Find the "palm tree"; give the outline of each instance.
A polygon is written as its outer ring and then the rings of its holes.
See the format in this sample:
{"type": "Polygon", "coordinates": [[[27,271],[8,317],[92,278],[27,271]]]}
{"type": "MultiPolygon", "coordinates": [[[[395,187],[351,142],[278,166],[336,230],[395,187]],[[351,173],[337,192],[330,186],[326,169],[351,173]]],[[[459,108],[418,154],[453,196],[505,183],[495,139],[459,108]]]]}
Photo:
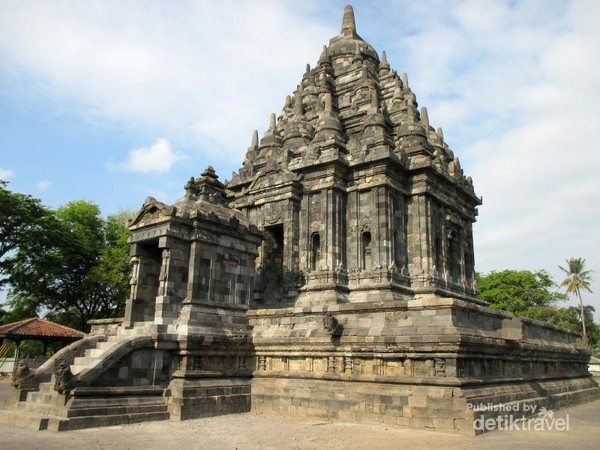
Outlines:
{"type": "Polygon", "coordinates": [[[585,259],[581,258],[571,258],[566,260],[568,266],[566,269],[561,266],[558,267],[568,276],[560,283],[560,287],[566,287],[566,294],[574,294],[579,299],[581,311],[582,328],[584,337],[587,337],[586,323],[585,318],[585,308],[581,296],[581,289],[592,293],[590,286],[592,279],[590,270],[585,270],[585,259]]]}

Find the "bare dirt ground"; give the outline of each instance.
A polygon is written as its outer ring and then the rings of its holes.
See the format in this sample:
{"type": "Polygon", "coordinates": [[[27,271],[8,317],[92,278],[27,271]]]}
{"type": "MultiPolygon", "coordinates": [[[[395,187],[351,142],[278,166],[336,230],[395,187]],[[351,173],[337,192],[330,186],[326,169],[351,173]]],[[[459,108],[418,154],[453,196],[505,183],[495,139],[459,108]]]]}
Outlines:
{"type": "MultiPolygon", "coordinates": [[[[413,449],[513,449],[600,449],[600,400],[556,411],[554,417],[569,419],[569,431],[496,431],[474,437],[383,426],[351,423],[333,423],[324,421],[273,415],[243,414],[231,415],[180,422],[167,421],[65,432],[37,431],[0,425],[0,449],[83,449],[87,450],[114,449],[146,450],[151,449],[225,449],[229,450],[280,449],[367,449],[371,450],[404,448],[413,449]]],[[[6,379],[0,382],[0,398],[6,398],[12,388],[6,379]]]]}

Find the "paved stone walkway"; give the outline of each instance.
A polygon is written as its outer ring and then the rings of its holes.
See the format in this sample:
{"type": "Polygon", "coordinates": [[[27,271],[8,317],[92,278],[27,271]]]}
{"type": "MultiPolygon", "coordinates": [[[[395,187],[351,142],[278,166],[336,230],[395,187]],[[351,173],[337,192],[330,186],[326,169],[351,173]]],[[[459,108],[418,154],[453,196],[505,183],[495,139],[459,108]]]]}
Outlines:
{"type": "MultiPolygon", "coordinates": [[[[480,450],[506,448],[513,450],[538,449],[600,449],[600,400],[556,411],[553,419],[568,419],[569,431],[497,431],[474,437],[372,425],[348,423],[331,423],[323,421],[265,415],[247,414],[232,415],[178,422],[168,421],[66,432],[37,431],[0,425],[0,449],[81,449],[92,450],[117,448],[134,450],[161,449],[274,449],[367,449],[371,450],[404,448],[415,449],[476,449],[480,450]]],[[[4,397],[12,389],[7,381],[1,381],[0,386],[0,397],[4,397]]]]}

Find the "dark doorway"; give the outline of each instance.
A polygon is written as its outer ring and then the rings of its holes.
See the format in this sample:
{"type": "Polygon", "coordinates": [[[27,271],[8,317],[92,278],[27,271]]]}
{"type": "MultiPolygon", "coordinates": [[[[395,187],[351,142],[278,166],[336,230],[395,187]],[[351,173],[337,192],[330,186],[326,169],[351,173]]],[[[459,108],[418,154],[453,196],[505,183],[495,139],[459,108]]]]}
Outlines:
{"type": "Polygon", "coordinates": [[[362,270],[368,270],[372,269],[372,241],[371,234],[368,230],[362,233],[362,270]]]}
{"type": "Polygon", "coordinates": [[[318,270],[320,265],[321,255],[321,248],[320,237],[319,233],[313,233],[311,240],[311,270],[318,270]]]}

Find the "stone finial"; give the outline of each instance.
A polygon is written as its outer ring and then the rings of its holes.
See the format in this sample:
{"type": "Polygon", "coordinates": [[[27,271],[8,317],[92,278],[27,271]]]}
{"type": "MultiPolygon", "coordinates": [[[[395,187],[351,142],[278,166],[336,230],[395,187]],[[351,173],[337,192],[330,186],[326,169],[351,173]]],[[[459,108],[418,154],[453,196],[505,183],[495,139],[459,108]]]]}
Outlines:
{"type": "Polygon", "coordinates": [[[282,143],[282,139],[278,129],[277,128],[277,120],[276,116],[273,112],[270,116],[269,127],[265,132],[261,140],[260,139],[259,149],[261,152],[263,148],[280,147],[282,143]]]}
{"type": "Polygon", "coordinates": [[[404,89],[408,89],[409,88],[408,77],[406,73],[403,73],[402,76],[402,84],[404,89]]]}
{"type": "Polygon", "coordinates": [[[379,107],[379,103],[378,92],[375,90],[374,89],[371,93],[371,108],[376,111],[378,111],[379,107]]]}
{"type": "Polygon", "coordinates": [[[422,107],[421,112],[421,123],[426,129],[427,131],[429,128],[429,123],[428,112],[426,107],[422,107]]]}
{"type": "Polygon", "coordinates": [[[402,97],[402,84],[399,78],[396,77],[395,80],[394,85],[393,98],[396,99],[401,99],[402,97]]]}
{"type": "Polygon", "coordinates": [[[324,108],[325,112],[331,112],[333,111],[332,102],[332,98],[331,93],[326,93],[325,96],[324,108]]]}
{"type": "Polygon", "coordinates": [[[223,204],[224,200],[224,184],[220,182],[214,168],[209,165],[201,175],[201,178],[196,180],[196,184],[197,194],[200,200],[206,201],[217,204],[223,204]]]}
{"type": "MultiPolygon", "coordinates": [[[[326,92],[320,103],[322,108],[319,114],[319,119],[316,124],[314,138],[314,142],[317,143],[315,148],[318,149],[320,144],[318,144],[333,138],[339,141],[342,141],[342,126],[337,113],[333,110],[333,98],[331,92],[326,92]]],[[[320,150],[318,150],[316,156],[318,158],[320,154],[320,150]]]]}
{"type": "Polygon", "coordinates": [[[356,27],[354,13],[352,5],[346,5],[344,9],[342,25],[341,30],[341,35],[346,36],[354,37],[356,34],[356,27]]]}
{"type": "Polygon", "coordinates": [[[308,63],[306,64],[305,73],[309,73],[311,69],[310,63],[309,65],[308,63]]]}
{"type": "Polygon", "coordinates": [[[185,184],[184,188],[186,192],[186,194],[190,196],[195,194],[197,190],[196,183],[196,179],[195,181],[194,177],[190,177],[189,181],[185,184]]]}
{"type": "Polygon", "coordinates": [[[361,79],[363,80],[367,80],[368,78],[368,69],[366,65],[367,64],[363,64],[361,71],[361,79]]]}
{"type": "Polygon", "coordinates": [[[323,50],[318,61],[318,64],[324,64],[328,62],[328,59],[327,46],[323,45],[323,50]]]}
{"type": "Polygon", "coordinates": [[[436,131],[436,133],[442,142],[444,141],[443,129],[440,127],[438,127],[436,131]]]}
{"type": "Polygon", "coordinates": [[[390,68],[389,64],[387,60],[387,55],[385,51],[382,51],[382,58],[380,62],[380,69],[385,69],[389,70],[390,68]]]}
{"type": "Polygon", "coordinates": [[[406,96],[406,103],[409,108],[415,109],[418,105],[415,94],[411,91],[410,90],[406,96]]]}
{"type": "Polygon", "coordinates": [[[203,177],[207,177],[215,180],[218,179],[218,175],[216,175],[216,172],[214,168],[210,165],[201,173],[202,178],[203,177]]]}
{"type": "Polygon", "coordinates": [[[251,142],[251,147],[254,148],[258,147],[258,131],[254,129],[251,142]]]}
{"type": "Polygon", "coordinates": [[[300,92],[298,92],[294,98],[294,113],[296,117],[302,117],[304,113],[302,101],[302,97],[300,92]]]}
{"type": "Polygon", "coordinates": [[[285,99],[284,106],[286,109],[291,107],[292,105],[292,103],[290,95],[287,95],[285,99]]]}

